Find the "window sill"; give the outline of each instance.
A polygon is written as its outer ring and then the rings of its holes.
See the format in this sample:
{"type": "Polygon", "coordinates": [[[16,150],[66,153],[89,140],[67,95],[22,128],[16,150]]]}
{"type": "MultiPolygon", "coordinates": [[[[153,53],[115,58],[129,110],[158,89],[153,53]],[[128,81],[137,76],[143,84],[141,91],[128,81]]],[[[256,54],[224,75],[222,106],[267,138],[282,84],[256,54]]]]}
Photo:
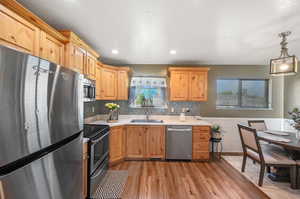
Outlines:
{"type": "Polygon", "coordinates": [[[235,107],[231,107],[221,106],[217,106],[216,109],[219,110],[244,110],[259,111],[271,111],[274,109],[272,108],[251,108],[235,107]]]}

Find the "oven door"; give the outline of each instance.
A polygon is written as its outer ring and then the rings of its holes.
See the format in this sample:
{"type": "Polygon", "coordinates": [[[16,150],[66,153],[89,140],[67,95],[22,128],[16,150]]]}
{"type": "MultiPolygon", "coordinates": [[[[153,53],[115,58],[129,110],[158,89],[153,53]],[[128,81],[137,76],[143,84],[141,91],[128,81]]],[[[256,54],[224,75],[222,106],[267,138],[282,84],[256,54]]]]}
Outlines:
{"type": "Polygon", "coordinates": [[[108,155],[109,153],[109,131],[102,135],[100,137],[91,139],[90,146],[90,175],[92,175],[98,167],[104,160],[108,155]]]}
{"type": "Polygon", "coordinates": [[[89,197],[92,198],[97,198],[96,193],[96,191],[99,185],[103,179],[104,176],[108,169],[109,163],[109,157],[107,156],[98,168],[97,168],[92,176],[90,176],[89,191],[89,197]]]}

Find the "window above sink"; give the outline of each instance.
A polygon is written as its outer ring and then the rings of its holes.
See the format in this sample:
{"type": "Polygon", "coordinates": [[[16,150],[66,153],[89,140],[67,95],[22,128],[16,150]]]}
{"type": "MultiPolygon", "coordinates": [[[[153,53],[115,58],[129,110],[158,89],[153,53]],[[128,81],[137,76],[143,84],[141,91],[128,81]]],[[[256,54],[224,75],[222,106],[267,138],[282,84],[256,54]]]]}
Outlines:
{"type": "Polygon", "coordinates": [[[165,77],[133,77],[131,81],[130,87],[130,91],[129,106],[132,108],[142,108],[146,107],[159,108],[166,109],[167,107],[167,93],[166,95],[167,87],[167,82],[165,77]]]}

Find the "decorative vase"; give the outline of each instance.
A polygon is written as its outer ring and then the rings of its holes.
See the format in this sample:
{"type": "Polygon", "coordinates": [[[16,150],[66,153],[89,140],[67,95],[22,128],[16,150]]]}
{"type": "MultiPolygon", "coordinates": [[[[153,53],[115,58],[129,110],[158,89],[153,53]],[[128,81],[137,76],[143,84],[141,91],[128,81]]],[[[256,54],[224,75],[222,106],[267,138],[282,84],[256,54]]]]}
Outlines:
{"type": "Polygon", "coordinates": [[[110,110],[108,114],[108,117],[107,122],[114,122],[118,121],[118,116],[119,114],[118,109],[113,109],[115,110],[110,110]]]}

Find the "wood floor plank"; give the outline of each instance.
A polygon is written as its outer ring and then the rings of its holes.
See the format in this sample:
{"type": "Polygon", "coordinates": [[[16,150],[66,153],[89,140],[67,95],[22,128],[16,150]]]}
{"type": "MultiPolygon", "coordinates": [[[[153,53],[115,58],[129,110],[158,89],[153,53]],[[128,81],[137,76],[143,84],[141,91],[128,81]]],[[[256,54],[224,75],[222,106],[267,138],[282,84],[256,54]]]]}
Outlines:
{"type": "Polygon", "coordinates": [[[114,166],[110,169],[117,170],[128,170],[129,175],[122,198],[125,199],[240,199],[268,199],[269,197],[233,168],[225,161],[221,160],[222,161],[206,162],[196,162],[152,161],[127,161],[114,166]]]}

